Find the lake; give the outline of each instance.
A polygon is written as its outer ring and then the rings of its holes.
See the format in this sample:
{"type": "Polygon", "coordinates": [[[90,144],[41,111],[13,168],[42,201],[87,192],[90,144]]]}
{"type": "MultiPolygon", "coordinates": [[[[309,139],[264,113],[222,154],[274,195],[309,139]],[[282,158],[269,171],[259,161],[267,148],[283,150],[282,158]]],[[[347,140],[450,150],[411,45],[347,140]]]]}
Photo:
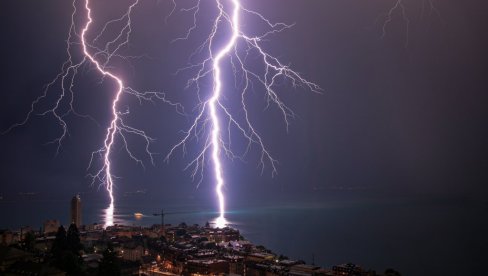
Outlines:
{"type": "MultiPolygon", "coordinates": [[[[258,245],[263,245],[276,253],[329,268],[333,265],[349,262],[381,272],[390,267],[399,271],[404,275],[487,275],[485,266],[488,262],[488,207],[487,203],[460,199],[399,198],[392,200],[364,199],[340,197],[335,199],[294,200],[286,199],[279,199],[257,202],[248,201],[229,204],[230,211],[226,216],[232,227],[239,229],[245,238],[258,245]]],[[[156,200],[147,195],[134,195],[120,198],[116,203],[116,221],[128,225],[151,225],[160,223],[160,218],[151,214],[160,212],[163,207],[166,214],[165,223],[177,224],[181,222],[201,225],[217,217],[210,204],[200,201],[172,202],[156,200]],[[133,216],[136,211],[145,215],[139,220],[133,216]]],[[[58,219],[65,225],[69,219],[69,198],[61,200],[49,199],[42,200],[35,197],[23,197],[16,200],[0,200],[0,228],[17,228],[23,225],[29,225],[36,229],[47,219],[58,219]]],[[[103,211],[107,202],[99,198],[82,195],[83,207],[83,223],[103,222],[103,211]]]]}

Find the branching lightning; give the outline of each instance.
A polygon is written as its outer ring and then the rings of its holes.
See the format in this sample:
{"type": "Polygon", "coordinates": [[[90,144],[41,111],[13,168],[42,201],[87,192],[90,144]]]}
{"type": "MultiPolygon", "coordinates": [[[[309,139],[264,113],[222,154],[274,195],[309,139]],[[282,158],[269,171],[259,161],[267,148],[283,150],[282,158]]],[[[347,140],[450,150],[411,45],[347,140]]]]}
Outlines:
{"type": "MultiPolygon", "coordinates": [[[[281,81],[289,81],[294,87],[302,86],[314,92],[320,92],[321,88],[316,84],[307,80],[298,73],[267,52],[260,43],[272,34],[288,29],[292,26],[284,23],[273,23],[260,14],[244,8],[238,0],[215,0],[217,15],[214,20],[210,34],[193,55],[203,53],[207,56],[199,63],[189,65],[177,72],[190,71],[196,71],[195,75],[187,82],[187,88],[195,87],[200,101],[199,110],[193,122],[179,142],[175,144],[166,157],[167,161],[179,148],[186,154],[186,146],[191,140],[204,141],[202,149],[186,167],[192,169],[192,177],[200,176],[199,185],[202,180],[207,154],[209,154],[213,165],[215,182],[215,188],[218,200],[219,215],[215,222],[218,227],[222,227],[226,225],[225,212],[225,200],[223,190],[225,184],[221,156],[223,152],[230,158],[241,158],[248,153],[252,145],[256,145],[262,154],[259,163],[263,171],[267,163],[270,167],[272,176],[277,173],[277,160],[273,158],[258,132],[253,126],[247,104],[247,93],[256,86],[261,86],[266,98],[267,105],[275,105],[281,113],[288,131],[289,120],[294,117],[294,113],[279,97],[277,89],[281,81]],[[222,100],[223,94],[230,97],[231,88],[225,87],[222,72],[223,61],[229,62],[232,66],[235,79],[241,76],[243,84],[238,90],[240,97],[240,112],[244,115],[239,119],[222,100]],[[255,17],[266,25],[270,29],[259,36],[250,36],[244,33],[241,29],[240,17],[242,13],[255,17]],[[245,151],[240,155],[235,155],[231,146],[231,133],[233,129],[240,133],[248,142],[245,151]],[[212,82],[212,90],[207,99],[203,101],[201,86],[208,77],[212,82]],[[252,69],[248,60],[251,55],[257,58],[262,66],[263,73],[261,74],[252,69]],[[231,30],[223,46],[217,45],[217,38],[227,27],[231,30]],[[227,122],[227,137],[222,132],[223,121],[227,122]],[[210,123],[210,130],[206,129],[210,123]]],[[[175,40],[187,40],[197,27],[197,19],[200,9],[201,2],[197,1],[196,5],[190,8],[180,10],[184,12],[193,12],[193,24],[184,36],[175,40]]]]}
{"type": "MultiPolygon", "coordinates": [[[[389,9],[384,16],[382,27],[382,32],[381,37],[382,39],[386,37],[388,25],[394,20],[395,14],[399,13],[402,21],[403,21],[405,30],[405,38],[404,47],[408,48],[410,41],[410,27],[411,21],[407,13],[407,8],[405,4],[405,0],[393,0],[394,3],[389,9]]],[[[440,19],[442,19],[438,10],[435,5],[435,0],[422,0],[421,13],[421,19],[428,9],[430,15],[433,13],[440,19]]]]}
{"type": "MultiPolygon", "coordinates": [[[[255,146],[260,154],[258,163],[262,173],[268,166],[272,176],[276,175],[278,162],[274,157],[256,128],[250,108],[250,91],[263,91],[267,108],[273,106],[279,111],[288,130],[290,121],[295,115],[281,98],[278,89],[285,84],[290,84],[295,88],[300,87],[319,94],[322,90],[318,85],[308,80],[266,50],[263,42],[270,36],[290,28],[292,24],[274,23],[259,13],[245,8],[239,0],[220,0],[206,1],[196,0],[192,7],[181,8],[179,12],[192,14],[192,24],[183,35],[174,39],[171,43],[180,43],[189,40],[199,27],[198,23],[203,4],[214,3],[217,16],[212,20],[210,33],[191,55],[187,66],[178,70],[178,74],[188,72],[192,74],[186,85],[186,89],[195,88],[198,101],[195,118],[179,140],[169,151],[165,158],[167,162],[179,149],[186,155],[188,146],[192,141],[200,147],[187,166],[193,179],[198,178],[198,186],[203,181],[205,164],[212,163],[219,214],[216,222],[219,227],[226,225],[224,188],[226,184],[222,159],[224,154],[231,159],[243,159],[255,146]],[[256,35],[249,35],[243,28],[242,19],[246,16],[267,27],[266,31],[256,35]],[[235,132],[247,141],[244,149],[235,149],[230,137],[235,132]],[[240,105],[238,110],[228,105],[224,99],[231,98],[236,94],[240,105]],[[231,88],[225,74],[226,67],[232,68],[235,85],[231,88]],[[210,84],[212,91],[207,91],[205,84],[210,84]]],[[[5,133],[25,124],[34,116],[52,116],[61,128],[60,134],[50,142],[57,146],[56,154],[60,151],[64,141],[69,135],[68,116],[77,116],[97,122],[91,116],[82,114],[75,109],[76,81],[79,77],[79,72],[87,67],[93,69],[106,81],[117,84],[110,102],[110,116],[101,147],[92,153],[88,167],[92,185],[98,184],[108,192],[109,205],[106,210],[105,225],[112,225],[115,205],[114,188],[116,179],[112,157],[114,148],[118,143],[124,148],[130,158],[143,167],[143,160],[131,150],[126,137],[135,135],[145,144],[145,153],[154,165],[154,154],[150,149],[153,139],[144,131],[129,125],[123,120],[130,111],[121,111],[119,105],[123,95],[135,96],[140,103],[144,101],[158,101],[172,106],[177,113],[184,114],[183,106],[167,100],[165,93],[152,91],[140,92],[126,85],[123,79],[112,70],[114,59],[125,61],[130,65],[130,60],[145,57],[122,55],[121,51],[130,45],[132,31],[132,15],[143,0],[133,0],[122,15],[105,23],[98,33],[93,32],[92,0],[73,0],[72,5],[71,23],[66,41],[66,59],[56,77],[45,86],[42,94],[33,101],[25,118],[7,129],[5,133]],[[81,28],[75,23],[79,17],[83,19],[81,28]],[[115,34],[110,31],[114,26],[118,28],[115,34]],[[78,59],[76,53],[82,53],[82,57],[78,59]],[[44,107],[50,98],[55,99],[44,107]]],[[[410,19],[407,12],[406,0],[393,0],[382,21],[382,38],[386,37],[388,25],[399,15],[405,27],[405,48],[409,45],[410,19]]],[[[421,18],[427,10],[441,18],[433,0],[423,0],[421,18]]],[[[176,0],[171,0],[173,7],[165,19],[166,23],[177,11],[178,5],[176,0]]]]}
{"type": "Polygon", "coordinates": [[[121,78],[108,69],[113,59],[117,58],[127,61],[134,58],[139,58],[143,56],[124,56],[118,53],[129,44],[132,27],[131,15],[136,6],[140,4],[140,0],[135,0],[128,8],[125,14],[118,18],[107,22],[93,40],[89,41],[88,37],[93,20],[90,0],[83,0],[83,13],[84,22],[80,32],[75,22],[78,15],[78,3],[82,0],[74,0],[72,3],[73,11],[71,15],[71,22],[66,45],[67,60],[63,64],[59,74],[50,82],[46,86],[42,95],[33,101],[30,109],[23,121],[15,124],[4,132],[8,132],[17,127],[24,125],[35,115],[43,116],[52,114],[61,127],[61,134],[50,143],[57,143],[57,154],[61,148],[63,140],[69,135],[68,126],[66,119],[70,114],[93,119],[87,115],[82,115],[76,111],[73,104],[75,97],[75,81],[79,70],[86,64],[95,69],[101,75],[103,80],[108,80],[117,84],[111,102],[111,116],[101,148],[93,152],[87,170],[93,169],[95,159],[100,158],[102,165],[92,173],[87,174],[92,178],[92,185],[98,184],[106,189],[109,197],[109,205],[105,212],[105,226],[113,225],[115,200],[114,193],[115,176],[113,172],[113,163],[111,156],[116,143],[120,142],[130,158],[142,166],[144,166],[141,158],[131,151],[127,141],[127,135],[139,136],[145,144],[146,153],[154,165],[154,153],[150,151],[150,145],[153,140],[145,131],[132,127],[124,122],[124,118],[130,111],[120,111],[118,106],[123,94],[135,96],[139,101],[161,101],[174,107],[178,113],[184,114],[183,107],[166,99],[165,93],[152,91],[140,92],[130,87],[126,86],[121,78]],[[48,95],[53,89],[57,83],[61,91],[49,109],[37,111],[41,102],[47,100],[48,95]],[[101,40],[110,35],[107,30],[109,26],[116,23],[124,23],[115,37],[105,42],[103,47],[94,46],[101,40]],[[83,55],[80,61],[75,61],[74,53],[79,51],[75,46],[80,45],[83,55]]]}
{"type": "Polygon", "coordinates": [[[129,87],[125,87],[122,79],[109,71],[105,69],[113,57],[117,55],[118,51],[123,47],[129,43],[130,35],[132,31],[131,24],[131,13],[134,7],[139,4],[139,0],[130,5],[126,13],[120,18],[107,22],[100,33],[96,37],[94,42],[100,38],[106,30],[108,25],[125,19],[126,23],[117,36],[112,40],[106,43],[105,47],[101,52],[100,50],[93,55],[89,53],[88,44],[85,37],[88,30],[93,21],[91,16],[91,12],[89,0],[85,0],[85,7],[87,14],[87,19],[86,24],[81,33],[81,38],[84,54],[102,75],[110,78],[117,83],[117,89],[113,99],[111,108],[112,118],[110,124],[107,130],[103,145],[100,149],[92,153],[89,167],[91,167],[92,162],[95,155],[101,156],[103,160],[103,164],[101,168],[93,174],[89,174],[93,178],[92,185],[96,182],[103,183],[109,195],[110,199],[109,207],[106,210],[106,218],[105,225],[113,225],[114,203],[114,176],[112,167],[111,156],[112,150],[114,146],[116,135],[120,137],[126,151],[132,160],[143,166],[143,162],[131,151],[127,142],[126,135],[135,135],[140,137],[144,140],[146,152],[150,159],[152,164],[154,164],[153,154],[149,148],[150,144],[153,139],[143,131],[128,125],[124,122],[122,117],[123,113],[118,110],[118,103],[123,93],[125,92],[136,97],[141,101],[144,100],[148,101],[159,100],[176,108],[177,112],[182,113],[183,109],[181,105],[167,100],[165,94],[161,92],[139,92],[129,87]],[[105,61],[103,64],[95,58],[100,55],[105,55],[105,61]]]}

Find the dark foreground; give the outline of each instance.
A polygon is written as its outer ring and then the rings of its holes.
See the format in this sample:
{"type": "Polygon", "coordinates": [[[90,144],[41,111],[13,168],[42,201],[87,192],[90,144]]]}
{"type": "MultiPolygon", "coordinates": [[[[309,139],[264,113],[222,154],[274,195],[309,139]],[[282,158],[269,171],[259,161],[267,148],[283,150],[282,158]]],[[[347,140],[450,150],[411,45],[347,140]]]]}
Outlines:
{"type": "Polygon", "coordinates": [[[369,275],[401,275],[393,269],[388,269],[379,274],[371,270],[366,270],[353,264],[344,264],[326,268],[319,267],[300,260],[291,260],[285,256],[277,254],[260,245],[255,245],[245,239],[238,230],[231,228],[213,228],[208,223],[204,226],[180,224],[176,226],[166,225],[156,225],[149,227],[116,225],[105,229],[100,225],[81,226],[79,231],[74,223],[67,230],[56,221],[41,231],[34,231],[24,228],[17,232],[5,230],[1,232],[0,263],[0,275],[369,275]]]}

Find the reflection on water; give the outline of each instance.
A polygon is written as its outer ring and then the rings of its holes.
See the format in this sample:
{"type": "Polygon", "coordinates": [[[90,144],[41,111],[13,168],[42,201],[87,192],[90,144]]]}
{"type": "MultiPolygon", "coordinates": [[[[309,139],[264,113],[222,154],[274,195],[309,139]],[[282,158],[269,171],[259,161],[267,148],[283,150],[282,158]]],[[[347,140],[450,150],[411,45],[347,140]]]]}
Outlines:
{"type": "MultiPolygon", "coordinates": [[[[101,221],[105,228],[106,227],[116,225],[141,226],[149,226],[162,223],[160,214],[156,214],[153,204],[147,206],[142,202],[123,202],[115,206],[109,206],[93,214],[97,217],[94,221],[101,221]]],[[[183,222],[190,224],[199,224],[203,225],[207,222],[214,227],[223,228],[227,226],[231,226],[226,218],[217,215],[215,211],[210,211],[191,205],[186,205],[184,206],[171,206],[168,212],[165,212],[165,221],[170,224],[177,225],[183,222]]]]}
{"type": "Polygon", "coordinates": [[[114,224],[114,205],[112,201],[107,209],[105,209],[105,214],[103,218],[104,222],[104,226],[106,227],[111,226],[114,224]]]}
{"type": "MultiPolygon", "coordinates": [[[[160,221],[154,221],[160,217],[158,216],[145,215],[140,212],[128,212],[122,208],[116,208],[113,206],[109,206],[109,208],[103,210],[103,215],[102,213],[101,218],[104,222],[104,227],[116,225],[133,225],[148,226],[155,223],[160,221]]],[[[191,212],[191,215],[188,217],[198,217],[200,218],[196,221],[193,219],[187,222],[192,223],[205,221],[199,217],[203,217],[207,219],[209,223],[212,227],[219,228],[231,227],[236,228],[237,224],[236,223],[232,223],[223,216],[216,217],[212,219],[208,220],[208,216],[212,214],[208,212],[191,212]]],[[[189,218],[183,214],[187,213],[182,211],[182,214],[172,217],[180,218],[184,218],[180,222],[185,222],[185,218],[189,218]]]]}
{"type": "MultiPolygon", "coordinates": [[[[114,208],[111,214],[109,208],[108,208],[106,209],[105,210],[105,214],[103,218],[105,222],[104,227],[106,227],[116,225],[133,225],[135,221],[134,219],[134,214],[120,213],[116,211],[118,210],[114,208]]],[[[138,220],[137,217],[135,219],[138,220]]]]}
{"type": "MultiPolygon", "coordinates": [[[[242,207],[226,213],[226,225],[238,229],[243,236],[255,244],[261,244],[274,251],[294,259],[303,259],[308,262],[314,260],[317,265],[329,266],[350,261],[374,269],[383,269],[392,267],[406,275],[459,275],[459,271],[469,268],[468,275],[486,275],[478,272],[487,270],[482,260],[488,259],[486,236],[488,229],[488,220],[479,219],[486,217],[486,203],[470,202],[453,204],[449,202],[424,202],[414,198],[401,201],[370,201],[358,202],[342,200],[291,202],[269,202],[258,204],[243,203],[242,207]],[[413,260],[420,266],[411,266],[413,260]]],[[[172,202],[142,198],[128,198],[118,201],[116,206],[107,206],[107,202],[98,199],[85,197],[83,208],[84,223],[113,224],[148,226],[161,223],[161,216],[153,216],[163,208],[168,211],[164,222],[175,225],[185,222],[189,225],[196,224],[205,225],[207,221],[213,226],[219,222],[219,215],[213,205],[195,201],[184,201],[172,202]],[[139,218],[133,216],[137,211],[144,215],[139,218]]],[[[26,225],[38,227],[48,219],[56,219],[66,226],[70,224],[70,197],[63,200],[44,200],[0,201],[0,228],[9,228],[15,230],[26,225]]]]}
{"type": "Polygon", "coordinates": [[[220,216],[213,221],[213,224],[214,222],[216,228],[226,228],[224,227],[228,226],[228,222],[225,218],[225,217],[221,215],[222,216],[220,216]]]}
{"type": "Polygon", "coordinates": [[[101,218],[104,222],[104,227],[112,226],[116,224],[121,225],[128,225],[133,224],[134,220],[142,223],[143,218],[147,218],[149,217],[139,212],[129,213],[125,212],[120,209],[116,209],[114,205],[110,204],[108,208],[104,209],[101,218]]]}
{"type": "Polygon", "coordinates": [[[134,216],[136,220],[140,221],[144,216],[142,213],[134,213],[134,216]]]}

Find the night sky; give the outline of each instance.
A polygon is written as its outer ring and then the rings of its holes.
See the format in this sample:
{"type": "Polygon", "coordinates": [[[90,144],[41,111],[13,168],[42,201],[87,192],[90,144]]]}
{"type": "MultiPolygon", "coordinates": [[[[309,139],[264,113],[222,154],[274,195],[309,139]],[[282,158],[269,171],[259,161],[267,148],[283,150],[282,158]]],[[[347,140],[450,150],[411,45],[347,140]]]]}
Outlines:
{"type": "MultiPolygon", "coordinates": [[[[406,1],[407,13],[411,21],[408,47],[404,47],[406,34],[405,25],[397,13],[386,29],[386,36],[381,39],[384,14],[391,6],[391,1],[299,1],[245,2],[245,6],[261,12],[272,20],[297,24],[293,28],[275,36],[265,44],[268,50],[324,89],[323,95],[283,86],[280,90],[284,99],[298,115],[287,132],[275,109],[265,110],[259,91],[252,111],[258,120],[257,126],[274,156],[279,160],[278,176],[272,178],[266,168],[262,176],[254,153],[244,161],[226,162],[226,178],[230,179],[228,194],[255,194],[258,189],[263,197],[271,197],[278,193],[306,194],[318,188],[337,187],[360,187],[382,193],[486,197],[487,192],[488,168],[487,94],[487,41],[485,33],[487,5],[480,1],[443,1],[435,5],[441,16],[428,10],[421,14],[422,1],[406,1]]],[[[95,118],[99,126],[88,119],[68,117],[70,135],[64,142],[58,156],[54,145],[45,145],[60,134],[59,125],[50,117],[35,117],[24,126],[0,137],[2,172],[0,193],[5,194],[30,191],[56,193],[72,193],[90,190],[86,169],[91,152],[100,147],[108,117],[109,97],[114,85],[107,81],[102,83],[94,70],[86,66],[77,81],[75,106],[79,111],[95,118]]],[[[44,86],[57,74],[66,55],[64,50],[71,12],[71,3],[64,1],[2,1],[0,9],[3,62],[2,79],[1,130],[23,119],[35,97],[41,94],[44,86]]],[[[165,91],[170,99],[186,104],[190,113],[194,91],[182,89],[188,74],[176,77],[171,74],[186,64],[187,57],[206,33],[210,17],[191,40],[170,44],[171,39],[181,36],[189,26],[189,15],[174,15],[165,25],[164,18],[170,8],[167,2],[147,1],[135,11],[131,48],[124,53],[149,55],[153,58],[133,61],[133,67],[123,63],[115,70],[125,77],[129,85],[141,90],[148,89],[165,91]]],[[[191,193],[199,194],[207,190],[208,178],[197,192],[187,172],[182,172],[186,160],[177,157],[168,164],[161,162],[169,146],[175,143],[190,121],[163,104],[139,106],[136,100],[128,98],[123,105],[131,110],[130,122],[158,139],[152,146],[153,151],[161,153],[154,168],[149,163],[145,171],[121,152],[116,154],[116,174],[123,178],[118,181],[118,192],[145,189],[184,197],[191,193]]],[[[128,1],[99,3],[95,3],[95,25],[121,14],[128,1]]],[[[134,141],[135,148],[142,145],[134,141]]]]}
{"type": "MultiPolygon", "coordinates": [[[[250,109],[257,128],[275,158],[279,160],[278,175],[273,178],[268,166],[262,174],[258,164],[258,152],[254,150],[242,161],[225,161],[226,191],[230,209],[235,202],[257,201],[267,202],[277,198],[293,201],[320,197],[329,198],[339,191],[356,193],[358,200],[366,198],[393,199],[412,197],[428,201],[446,199],[453,204],[468,203],[488,207],[488,72],[487,3],[479,0],[458,1],[446,0],[434,2],[439,15],[428,8],[422,12],[422,0],[405,0],[406,13],[410,20],[407,45],[405,24],[397,11],[382,37],[383,17],[395,1],[375,0],[279,0],[255,1],[245,0],[244,6],[260,12],[272,21],[295,23],[294,27],[270,38],[264,45],[274,55],[324,89],[322,95],[284,85],[278,89],[284,100],[298,116],[292,121],[288,132],[275,107],[266,110],[263,94],[257,88],[253,96],[255,103],[250,109]]],[[[183,89],[189,74],[173,75],[176,70],[186,65],[189,56],[208,32],[214,10],[204,6],[201,26],[189,40],[170,43],[172,39],[182,36],[191,24],[191,15],[175,13],[165,24],[165,17],[171,8],[170,1],[145,1],[135,10],[131,47],[122,52],[128,55],[146,55],[150,57],[129,63],[115,62],[113,70],[123,76],[129,86],[142,90],[158,90],[166,92],[169,98],[185,105],[190,117],[179,116],[172,107],[159,103],[140,105],[135,98],[125,97],[120,109],[130,111],[127,121],[157,139],[150,147],[157,154],[155,167],[141,154],[146,164],[145,170],[129,159],[119,144],[114,152],[117,195],[138,190],[145,190],[162,199],[200,200],[213,202],[213,183],[205,176],[199,188],[184,168],[189,159],[178,152],[168,164],[162,161],[170,146],[176,143],[194,116],[195,92],[183,89]]],[[[115,87],[109,80],[103,81],[94,69],[84,65],[75,83],[75,107],[82,113],[91,115],[97,122],[72,116],[67,118],[70,133],[56,156],[56,145],[46,144],[60,135],[60,127],[52,117],[33,117],[27,124],[0,136],[0,194],[8,200],[21,192],[36,192],[50,198],[64,198],[80,192],[105,196],[102,190],[90,186],[90,179],[86,177],[90,153],[101,146],[109,118],[110,97],[115,87]]],[[[45,84],[55,77],[66,57],[65,42],[71,15],[71,2],[63,0],[34,1],[22,0],[5,0],[0,2],[0,21],[2,64],[0,113],[2,131],[25,117],[33,100],[42,93],[45,84]]],[[[94,1],[94,29],[100,30],[104,22],[120,15],[129,1],[94,1]]],[[[144,145],[139,139],[130,139],[136,153],[140,153],[144,145]]],[[[264,27],[254,22],[245,22],[245,31],[264,27]]],[[[183,6],[191,5],[191,1],[177,1],[183,6]]],[[[40,111],[50,103],[46,101],[39,106],[40,111]]],[[[55,95],[60,90],[55,88],[50,91],[55,95]]]]}

